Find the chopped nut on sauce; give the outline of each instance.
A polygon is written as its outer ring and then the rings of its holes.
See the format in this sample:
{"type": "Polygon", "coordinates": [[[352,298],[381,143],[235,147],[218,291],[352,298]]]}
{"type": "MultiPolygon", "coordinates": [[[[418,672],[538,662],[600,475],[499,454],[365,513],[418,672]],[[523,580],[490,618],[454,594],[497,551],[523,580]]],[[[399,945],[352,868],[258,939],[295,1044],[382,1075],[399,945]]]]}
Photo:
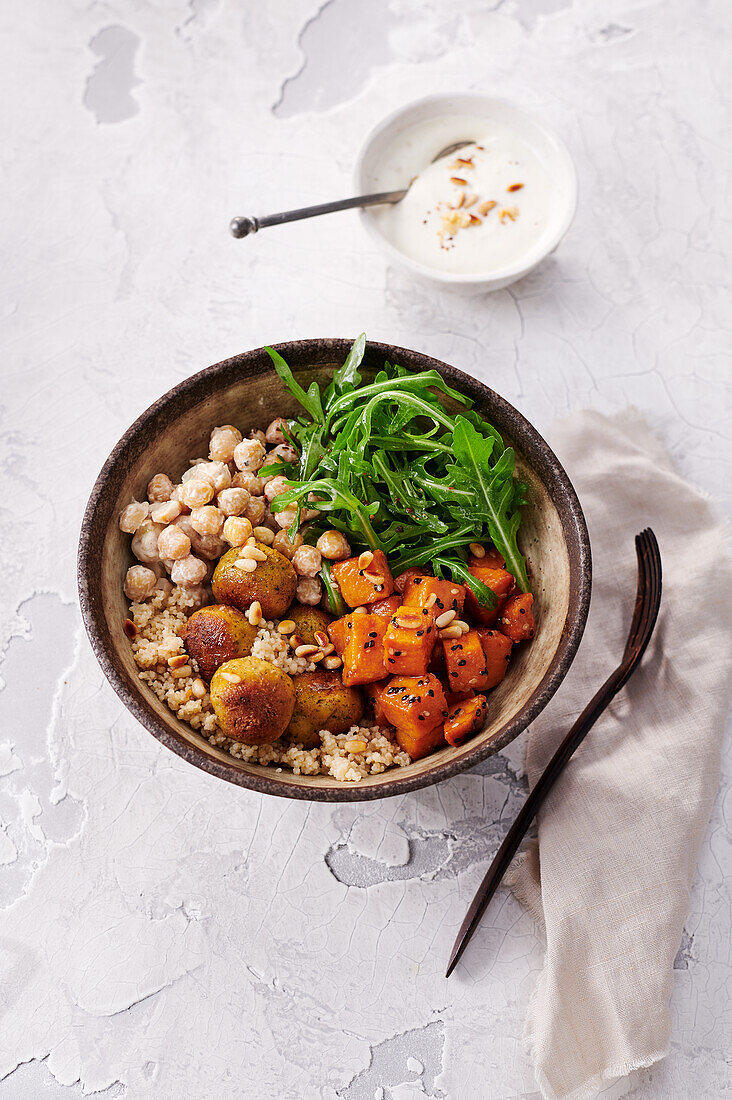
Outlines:
{"type": "Polygon", "coordinates": [[[497,203],[492,200],[488,200],[481,203],[478,207],[478,213],[484,216],[496,207],[497,203]]]}
{"type": "Polygon", "coordinates": [[[454,176],[449,179],[454,184],[458,186],[467,186],[467,181],[463,178],[454,176]]]}
{"type": "Polygon", "coordinates": [[[508,219],[514,223],[519,213],[518,208],[514,206],[514,207],[503,208],[498,215],[502,224],[505,224],[505,220],[508,219]]]}
{"type": "Polygon", "coordinates": [[[470,215],[466,212],[458,210],[446,213],[442,215],[442,229],[451,235],[461,228],[467,227],[470,223],[470,215]]]}
{"type": "Polygon", "coordinates": [[[508,192],[514,192],[518,191],[523,188],[524,184],[522,183],[517,183],[510,185],[507,189],[508,192]]]}

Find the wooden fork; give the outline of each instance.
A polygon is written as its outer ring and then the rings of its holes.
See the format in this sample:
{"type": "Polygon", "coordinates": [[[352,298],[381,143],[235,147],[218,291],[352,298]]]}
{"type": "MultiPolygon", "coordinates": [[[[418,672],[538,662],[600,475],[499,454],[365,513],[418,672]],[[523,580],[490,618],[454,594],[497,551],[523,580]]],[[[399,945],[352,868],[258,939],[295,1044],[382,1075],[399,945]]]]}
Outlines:
{"type": "Polygon", "coordinates": [[[629,633],[621,662],[588,704],[562,742],[531,792],[499,849],[478,890],[461,926],[452,950],[446,973],[449,977],[474,933],[485,911],[540,807],[574,753],[596,721],[637,668],[648,645],[656,623],[661,599],[662,583],[661,559],[656,537],[649,527],[635,537],[638,568],[636,601],[629,633]]]}

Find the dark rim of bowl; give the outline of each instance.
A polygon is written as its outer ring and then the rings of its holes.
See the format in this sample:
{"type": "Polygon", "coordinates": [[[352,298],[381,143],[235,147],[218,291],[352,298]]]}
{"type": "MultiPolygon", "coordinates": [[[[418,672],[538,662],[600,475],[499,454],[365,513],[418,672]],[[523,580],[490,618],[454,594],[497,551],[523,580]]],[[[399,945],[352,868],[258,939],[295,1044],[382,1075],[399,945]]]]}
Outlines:
{"type": "MultiPolygon", "coordinates": [[[[415,351],[369,340],[366,355],[390,360],[413,370],[436,370],[452,385],[478,402],[486,401],[501,410],[502,417],[548,490],[561,518],[570,564],[569,607],[562,637],[542,681],[517,714],[495,736],[458,759],[444,762],[416,776],[385,771],[383,782],[369,786],[348,783],[325,787],[298,785],[263,768],[261,772],[247,772],[209,756],[163,726],[152,709],[144,707],[141,696],[133,694],[106,651],[103,603],[94,596],[95,580],[101,591],[101,560],[93,548],[102,544],[115,501],[104,499],[109,476],[118,463],[137,457],[141,428],[159,421],[164,428],[165,410],[174,397],[184,410],[197,405],[200,383],[230,374],[232,382],[244,370],[256,376],[271,373],[271,362],[264,348],[257,348],[212,365],[178,383],[151,405],[125,432],[105,462],[95,482],[82,520],[77,563],[79,599],[83,621],[96,657],[106,677],[128,710],[162,744],[200,769],[237,785],[267,794],[312,801],[361,801],[398,795],[434,784],[471,768],[515,739],[542,711],[562,682],[575,656],[586,625],[592,584],[592,567],[590,541],[582,508],[567,474],[542,435],[510,403],[482,383],[454,367],[415,351]]],[[[352,342],[345,338],[296,340],[273,345],[295,369],[316,368],[320,363],[345,358],[352,342]]]]}

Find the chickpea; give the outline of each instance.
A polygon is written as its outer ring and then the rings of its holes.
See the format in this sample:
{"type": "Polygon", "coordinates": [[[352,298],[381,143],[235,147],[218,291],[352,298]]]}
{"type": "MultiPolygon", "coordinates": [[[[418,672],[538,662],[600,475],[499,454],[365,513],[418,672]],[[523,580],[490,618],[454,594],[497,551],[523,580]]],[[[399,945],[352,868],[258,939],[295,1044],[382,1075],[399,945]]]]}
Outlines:
{"type": "Polygon", "coordinates": [[[158,579],[152,570],[142,565],[135,565],[128,569],[125,577],[124,588],[125,595],[133,602],[141,602],[151,595],[155,589],[158,579]]]}
{"type": "Polygon", "coordinates": [[[148,482],[147,491],[148,500],[152,503],[157,503],[170,500],[174,488],[173,483],[168,475],[164,473],[158,473],[148,482]]]}
{"type": "Polygon", "coordinates": [[[250,494],[247,489],[239,487],[233,487],[222,491],[218,494],[217,503],[219,508],[225,516],[239,516],[245,511],[250,499],[250,494]]]}
{"type": "Polygon", "coordinates": [[[291,541],[286,529],[280,529],[274,536],[272,546],[290,560],[298,548],[303,545],[303,536],[298,532],[291,541]]]}
{"type": "Polygon", "coordinates": [[[147,564],[159,561],[160,557],[157,544],[159,535],[164,529],[163,525],[147,520],[137,529],[132,539],[131,548],[133,554],[140,561],[147,564]]]}
{"type": "Polygon", "coordinates": [[[260,525],[265,516],[266,508],[266,503],[263,497],[252,496],[244,512],[245,517],[255,526],[260,525]]]}
{"type": "Polygon", "coordinates": [[[224,523],[225,517],[223,512],[218,508],[212,505],[208,505],[194,509],[191,514],[191,524],[198,533],[203,536],[219,536],[224,523]]]}
{"type": "Polygon", "coordinates": [[[157,544],[159,556],[164,560],[168,559],[175,561],[183,558],[189,555],[191,550],[191,541],[189,537],[181,527],[171,524],[163,529],[158,537],[157,544]]]}
{"type": "Polygon", "coordinates": [[[180,559],[175,561],[171,571],[171,579],[174,584],[187,588],[195,588],[202,584],[207,574],[207,567],[203,561],[190,554],[180,559]]]}
{"type": "Polygon", "coordinates": [[[287,528],[294,522],[298,514],[298,506],[295,504],[290,506],[275,514],[275,518],[278,525],[282,528],[287,528]]]}
{"type": "Polygon", "coordinates": [[[253,532],[252,524],[247,518],[231,516],[225,520],[223,528],[223,537],[228,544],[233,547],[239,547],[244,545],[253,532]]]}
{"type": "Polygon", "coordinates": [[[288,442],[276,445],[269,454],[267,459],[272,459],[276,458],[287,463],[293,463],[297,461],[298,453],[294,446],[288,442]]]}
{"type": "Polygon", "coordinates": [[[316,546],[324,558],[334,561],[339,561],[344,560],[351,556],[351,548],[345,536],[339,531],[331,529],[324,532],[317,541],[316,546]]]}
{"type": "Polygon", "coordinates": [[[211,483],[207,480],[194,478],[184,482],[181,488],[181,500],[186,506],[192,510],[207,504],[213,499],[214,493],[214,489],[211,483]]]}
{"type": "Polygon", "coordinates": [[[248,439],[243,441],[236,446],[233,456],[234,461],[238,469],[252,474],[256,474],[263,464],[266,452],[264,444],[258,439],[248,439]]]}
{"type": "Polygon", "coordinates": [[[234,476],[232,480],[232,487],[245,489],[253,496],[262,496],[265,485],[264,480],[253,474],[246,471],[238,471],[234,476]]]}
{"type": "Polygon", "coordinates": [[[235,448],[242,440],[242,433],[231,424],[213,428],[210,439],[209,458],[213,461],[228,462],[232,461],[235,448]]]}
{"type": "Polygon", "coordinates": [[[321,568],[322,560],[321,552],[315,547],[308,545],[301,545],[295,551],[292,557],[292,564],[299,576],[304,577],[315,577],[321,568]]]}
{"type": "Polygon", "coordinates": [[[148,502],[141,502],[133,501],[121,511],[119,517],[119,527],[122,532],[130,534],[134,534],[141,525],[147,519],[150,509],[148,502]]]}
{"type": "Polygon", "coordinates": [[[150,516],[153,522],[167,524],[172,523],[181,513],[182,508],[181,503],[177,500],[168,500],[151,505],[150,510],[150,516]]]}
{"type": "Polygon", "coordinates": [[[264,495],[267,500],[271,502],[277,496],[281,495],[289,490],[288,479],[281,475],[277,475],[267,482],[264,489],[264,495]]]}
{"type": "Polygon", "coordinates": [[[297,585],[296,592],[296,599],[302,604],[310,606],[315,606],[320,602],[322,595],[322,586],[319,578],[301,577],[297,585]]]}
{"type": "Polygon", "coordinates": [[[287,439],[282,430],[282,425],[287,426],[288,420],[283,417],[276,417],[269,425],[266,431],[265,436],[266,440],[270,445],[286,443],[287,439]]]}
{"type": "Polygon", "coordinates": [[[264,445],[266,441],[266,437],[264,432],[260,429],[256,429],[252,428],[247,434],[247,439],[257,439],[264,445]]]}

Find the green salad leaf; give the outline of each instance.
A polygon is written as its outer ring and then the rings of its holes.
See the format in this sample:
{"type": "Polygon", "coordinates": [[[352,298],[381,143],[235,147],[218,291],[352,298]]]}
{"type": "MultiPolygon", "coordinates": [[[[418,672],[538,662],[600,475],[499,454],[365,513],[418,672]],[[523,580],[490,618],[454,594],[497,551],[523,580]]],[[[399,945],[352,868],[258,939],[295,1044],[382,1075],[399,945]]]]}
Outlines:
{"type": "MultiPolygon", "coordinates": [[[[471,400],[448,385],[436,370],[414,373],[388,363],[372,379],[364,380],[361,370],[366,344],[365,334],[359,336],[323,394],[315,381],[305,392],[280,354],[267,347],[278,375],[307,415],[290,421],[287,433],[298,455],[292,463],[276,469],[287,477],[290,488],[270,504],[274,513],[297,503],[296,531],[304,508],[318,509],[322,516],[302,529],[308,542],[330,526],[344,533],[354,549],[381,549],[388,554],[394,572],[429,563],[437,575],[447,575],[472,589],[482,606],[495,607],[495,593],[467,571],[468,544],[490,542],[498,549],[522,591],[530,591],[525,562],[516,542],[526,488],[516,477],[515,456],[496,430],[473,409],[471,400]]],[[[321,575],[330,596],[335,588],[327,564],[321,575]]]]}

